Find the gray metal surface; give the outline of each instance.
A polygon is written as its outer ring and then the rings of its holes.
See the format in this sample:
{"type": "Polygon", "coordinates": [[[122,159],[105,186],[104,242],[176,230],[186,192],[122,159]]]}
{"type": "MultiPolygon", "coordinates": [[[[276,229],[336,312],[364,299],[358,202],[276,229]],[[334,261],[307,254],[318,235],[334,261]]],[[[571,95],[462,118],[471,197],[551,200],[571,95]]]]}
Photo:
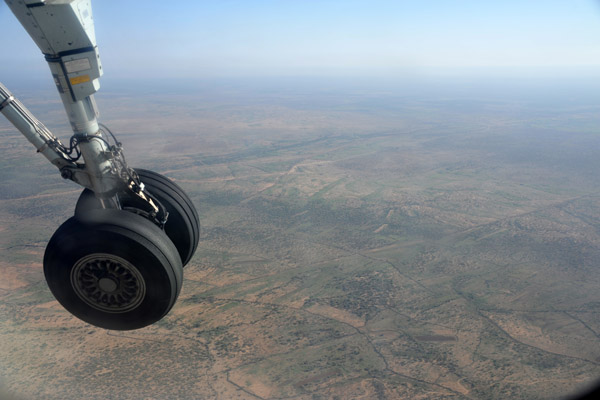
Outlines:
{"type": "Polygon", "coordinates": [[[91,0],[49,0],[42,2],[38,1],[4,0],[45,56],[50,65],[58,89],[61,94],[67,94],[71,101],[80,101],[96,92],[100,86],[98,78],[102,75],[102,68],[96,42],[91,4],[91,0]]]}

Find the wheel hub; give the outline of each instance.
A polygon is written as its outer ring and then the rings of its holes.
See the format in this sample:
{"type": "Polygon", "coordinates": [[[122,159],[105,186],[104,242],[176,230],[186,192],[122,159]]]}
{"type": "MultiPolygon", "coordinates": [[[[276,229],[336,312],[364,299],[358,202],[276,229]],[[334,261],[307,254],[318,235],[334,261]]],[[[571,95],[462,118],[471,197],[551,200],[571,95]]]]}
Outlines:
{"type": "Polygon", "coordinates": [[[109,293],[115,292],[118,287],[118,283],[113,280],[114,279],[108,278],[102,278],[98,281],[98,285],[100,289],[106,292],[111,292],[109,293]]]}
{"type": "Polygon", "coordinates": [[[71,284],[77,296],[87,304],[97,310],[114,313],[122,313],[136,308],[142,301],[145,295],[146,289],[144,280],[140,272],[133,265],[123,258],[114,255],[102,253],[95,253],[84,257],[76,262],[71,272],[71,284]]]}

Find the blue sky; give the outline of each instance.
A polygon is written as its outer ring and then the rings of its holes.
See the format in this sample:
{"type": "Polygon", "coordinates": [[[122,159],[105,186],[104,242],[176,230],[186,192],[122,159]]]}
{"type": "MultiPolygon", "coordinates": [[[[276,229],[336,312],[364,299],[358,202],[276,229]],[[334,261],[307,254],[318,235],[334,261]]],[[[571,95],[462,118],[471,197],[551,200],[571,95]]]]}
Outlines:
{"type": "MultiPolygon", "coordinates": [[[[154,1],[92,0],[97,36],[105,72],[120,77],[181,77],[247,75],[390,75],[431,70],[492,67],[567,69],[574,67],[600,68],[600,2],[593,0],[446,0],[335,0],[282,0],[154,1]]],[[[47,68],[39,51],[8,9],[4,2],[0,2],[1,52],[0,77],[34,73],[47,68]]]]}

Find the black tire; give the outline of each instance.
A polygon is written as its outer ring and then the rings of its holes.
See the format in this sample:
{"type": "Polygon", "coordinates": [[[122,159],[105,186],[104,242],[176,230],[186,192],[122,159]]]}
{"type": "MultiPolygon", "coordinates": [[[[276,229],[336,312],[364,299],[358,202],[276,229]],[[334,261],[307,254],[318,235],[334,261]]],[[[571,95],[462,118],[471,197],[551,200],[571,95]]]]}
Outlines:
{"type": "Polygon", "coordinates": [[[182,265],[177,250],[173,244],[157,226],[139,215],[119,210],[100,210],[87,210],[85,217],[72,217],[59,227],[47,245],[44,257],[44,274],[49,287],[54,296],[65,309],[85,322],[105,329],[126,330],[142,328],[159,320],[167,314],[173,306],[181,290],[183,279],[182,265]]]}
{"type": "MultiPolygon", "coordinates": [[[[197,249],[200,235],[200,225],[197,212],[192,202],[183,190],[176,184],[168,178],[155,172],[143,169],[135,169],[147,189],[167,210],[169,214],[165,229],[167,235],[175,245],[179,253],[183,266],[187,265],[197,249]]],[[[80,196],[75,209],[75,216],[84,215],[86,210],[102,208],[92,190],[85,189],[80,196]]],[[[120,198],[123,208],[132,207],[131,200],[125,195],[120,198]]]]}

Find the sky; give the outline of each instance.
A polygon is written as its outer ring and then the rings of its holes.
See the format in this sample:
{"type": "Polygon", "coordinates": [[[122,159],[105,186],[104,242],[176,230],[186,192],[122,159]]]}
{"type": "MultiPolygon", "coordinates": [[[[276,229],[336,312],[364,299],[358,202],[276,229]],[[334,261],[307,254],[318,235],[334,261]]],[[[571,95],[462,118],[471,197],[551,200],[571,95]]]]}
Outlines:
{"type": "MultiPolygon", "coordinates": [[[[92,0],[97,39],[105,72],[121,78],[189,78],[221,76],[280,76],[398,75],[438,70],[536,70],[571,71],[579,68],[600,71],[600,0],[334,0],[271,0],[157,1],[92,0]]],[[[0,5],[0,52],[0,78],[34,74],[48,69],[39,51],[3,1],[0,5]]]]}

